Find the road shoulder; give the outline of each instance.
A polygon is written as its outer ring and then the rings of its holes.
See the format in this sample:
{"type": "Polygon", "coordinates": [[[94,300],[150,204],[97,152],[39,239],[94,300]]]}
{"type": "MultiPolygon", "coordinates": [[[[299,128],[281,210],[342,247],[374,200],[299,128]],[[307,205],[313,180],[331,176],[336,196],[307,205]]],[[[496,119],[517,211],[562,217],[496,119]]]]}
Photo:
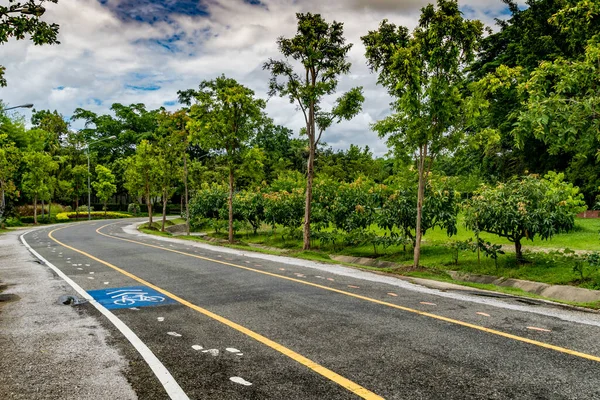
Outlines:
{"type": "Polygon", "coordinates": [[[110,346],[111,334],[93,317],[77,306],[63,305],[58,302],[59,297],[65,295],[77,296],[74,290],[65,282],[51,273],[47,267],[40,265],[19,241],[19,237],[24,231],[0,234],[0,284],[6,286],[1,295],[9,301],[0,302],[0,371],[0,398],[21,399],[55,399],[62,398],[95,399],[102,398],[137,399],[136,395],[123,374],[127,366],[126,360],[115,348],[110,346]]]}

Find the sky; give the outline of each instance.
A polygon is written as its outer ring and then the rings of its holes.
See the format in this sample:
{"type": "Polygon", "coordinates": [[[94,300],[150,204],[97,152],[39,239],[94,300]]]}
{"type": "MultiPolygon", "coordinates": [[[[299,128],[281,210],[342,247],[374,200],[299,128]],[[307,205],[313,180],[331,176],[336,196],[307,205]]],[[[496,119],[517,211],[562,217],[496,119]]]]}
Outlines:
{"type": "MultiPolygon", "coordinates": [[[[292,37],[296,31],[296,12],[321,13],[326,20],[343,22],[346,41],[354,44],[348,56],[352,66],[350,73],[340,79],[338,94],[356,86],[363,86],[365,98],[362,112],[353,119],[332,127],[324,133],[323,140],[334,149],[346,149],[352,144],[369,147],[377,157],[387,152],[386,142],[370,130],[370,124],[388,115],[390,99],[383,88],[376,85],[376,77],[367,67],[360,37],[376,29],[383,18],[412,29],[416,26],[421,8],[433,0],[59,0],[58,4],[47,3],[43,20],[60,24],[59,45],[34,46],[30,41],[13,39],[0,47],[0,58],[7,69],[6,75],[8,86],[0,89],[0,99],[10,106],[33,102],[36,109],[57,110],[68,119],[78,106],[99,113],[110,113],[111,103],[144,103],[149,110],[163,106],[169,110],[178,109],[177,91],[198,87],[200,82],[224,74],[237,80],[254,91],[258,97],[267,99],[269,74],[261,66],[270,58],[280,58],[276,43],[278,37],[292,37]]],[[[494,29],[494,18],[506,18],[507,6],[500,0],[458,0],[466,19],[479,19],[494,29]]],[[[287,99],[270,98],[266,111],[275,122],[290,128],[297,134],[304,123],[303,117],[287,99]]],[[[326,99],[324,109],[332,104],[336,96],[326,99]]],[[[71,128],[78,129],[83,125],[76,121],[71,128]]],[[[31,113],[24,111],[24,115],[29,118],[31,113]]]]}

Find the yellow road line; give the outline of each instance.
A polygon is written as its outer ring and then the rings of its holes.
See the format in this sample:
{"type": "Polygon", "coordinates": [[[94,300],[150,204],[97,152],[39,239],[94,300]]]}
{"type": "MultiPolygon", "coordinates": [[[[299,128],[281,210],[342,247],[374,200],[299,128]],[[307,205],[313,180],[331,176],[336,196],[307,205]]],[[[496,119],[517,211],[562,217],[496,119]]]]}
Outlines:
{"type": "Polygon", "coordinates": [[[289,277],[223,261],[158,246],[137,241],[113,236],[100,232],[100,230],[107,226],[116,223],[111,223],[98,228],[96,232],[101,235],[114,239],[133,243],[192,257],[258,273],[282,279],[299,283],[356,298],[374,303],[379,304],[446,322],[470,328],[499,336],[544,348],[567,354],[596,362],[600,362],[600,357],[554,345],[500,331],[482,326],[410,308],[345,291],[289,277]]]}
{"type": "Polygon", "coordinates": [[[66,228],[62,227],[51,231],[48,235],[53,241],[66,248],[81,254],[89,258],[109,267],[122,274],[169,297],[174,300],[200,313],[242,333],[271,348],[279,352],[350,391],[364,399],[373,400],[378,400],[383,398],[354,382],[332,371],[292,350],[257,333],[245,327],[190,302],[137,276],[81,250],[75,248],[65,244],[54,238],[52,234],[57,231],[66,228]]]}

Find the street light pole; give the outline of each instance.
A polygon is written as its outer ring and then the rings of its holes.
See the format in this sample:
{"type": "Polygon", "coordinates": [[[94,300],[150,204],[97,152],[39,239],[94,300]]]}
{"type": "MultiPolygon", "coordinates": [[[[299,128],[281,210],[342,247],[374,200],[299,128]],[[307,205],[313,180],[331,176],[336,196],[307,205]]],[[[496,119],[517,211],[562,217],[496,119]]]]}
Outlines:
{"type": "Polygon", "coordinates": [[[88,178],[88,220],[91,220],[91,209],[90,211],[91,203],[91,194],[90,173],[90,156],[89,147],[93,144],[107,140],[111,140],[117,138],[114,135],[109,137],[95,141],[90,143],[86,143],[87,166],[88,178]]]}
{"type": "Polygon", "coordinates": [[[34,105],[30,103],[29,104],[25,104],[17,106],[10,107],[2,109],[1,111],[5,111],[20,108],[32,108],[34,105]]]}

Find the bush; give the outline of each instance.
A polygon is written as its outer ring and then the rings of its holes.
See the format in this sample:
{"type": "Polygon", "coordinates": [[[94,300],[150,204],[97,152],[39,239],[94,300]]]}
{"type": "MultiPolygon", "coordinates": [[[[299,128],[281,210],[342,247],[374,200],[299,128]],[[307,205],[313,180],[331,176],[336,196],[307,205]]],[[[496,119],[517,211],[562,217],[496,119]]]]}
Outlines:
{"type": "Polygon", "coordinates": [[[127,211],[135,215],[140,213],[140,205],[136,203],[130,203],[127,208],[127,211]]]}
{"type": "MultiPolygon", "coordinates": [[[[82,212],[88,212],[88,208],[87,205],[82,205],[78,207],[77,206],[77,211],[81,213],[82,212]]],[[[94,207],[90,207],[90,212],[92,212],[94,211],[94,207]]]]}
{"type": "MultiPolygon", "coordinates": [[[[92,219],[104,219],[125,218],[129,218],[131,215],[122,213],[114,212],[109,212],[97,211],[95,212],[91,212],[92,219]]],[[[67,213],[61,213],[56,216],[56,220],[62,222],[77,218],[77,212],[69,212],[67,213]]],[[[89,216],[86,214],[79,213],[79,219],[85,219],[89,216]]]]}

